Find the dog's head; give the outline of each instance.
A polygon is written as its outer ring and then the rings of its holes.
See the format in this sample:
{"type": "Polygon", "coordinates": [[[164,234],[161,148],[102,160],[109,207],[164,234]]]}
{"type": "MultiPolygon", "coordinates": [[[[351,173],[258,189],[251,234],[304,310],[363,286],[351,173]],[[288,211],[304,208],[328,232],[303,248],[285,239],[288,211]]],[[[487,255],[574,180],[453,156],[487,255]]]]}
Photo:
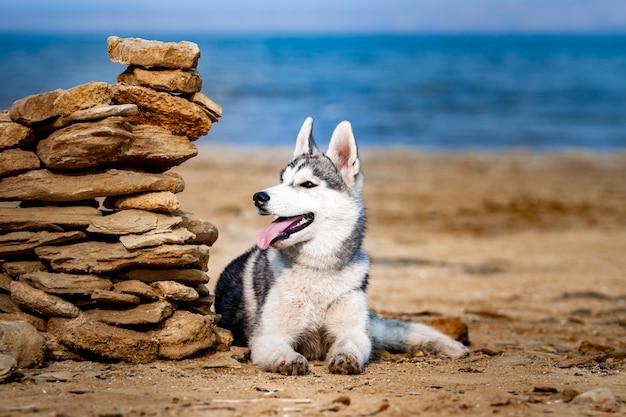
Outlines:
{"type": "Polygon", "coordinates": [[[280,178],[282,183],[254,194],[253,199],[259,214],[275,216],[275,220],[257,233],[257,245],[264,250],[271,246],[277,248],[285,247],[317,238],[326,240],[330,244],[338,244],[337,240],[348,239],[359,221],[364,222],[364,215],[360,194],[363,182],[356,143],[351,124],[346,121],[340,123],[333,132],[327,153],[323,154],[315,144],[312,133],[313,119],[309,117],[304,122],[297,137],[294,157],[282,172],[280,178]]]}

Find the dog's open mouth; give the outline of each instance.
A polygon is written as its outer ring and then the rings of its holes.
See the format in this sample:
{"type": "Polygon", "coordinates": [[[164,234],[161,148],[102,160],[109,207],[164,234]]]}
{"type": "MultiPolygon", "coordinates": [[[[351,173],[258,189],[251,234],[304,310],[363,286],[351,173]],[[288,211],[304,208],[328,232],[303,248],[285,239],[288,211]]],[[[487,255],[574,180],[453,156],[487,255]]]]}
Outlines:
{"type": "Polygon", "coordinates": [[[287,239],[291,235],[302,230],[311,224],[314,219],[314,215],[311,213],[290,217],[278,217],[271,223],[257,233],[257,244],[260,249],[264,250],[268,248],[274,241],[287,239]]]}

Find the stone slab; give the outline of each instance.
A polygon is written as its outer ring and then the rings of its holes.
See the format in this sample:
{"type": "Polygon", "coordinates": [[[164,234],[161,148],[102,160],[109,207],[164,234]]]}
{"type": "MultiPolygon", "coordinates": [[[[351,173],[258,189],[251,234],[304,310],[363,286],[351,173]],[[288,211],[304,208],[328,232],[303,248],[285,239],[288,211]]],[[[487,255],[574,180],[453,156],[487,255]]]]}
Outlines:
{"type": "Polygon", "coordinates": [[[174,311],[174,306],[169,302],[164,300],[151,303],[141,304],[131,308],[121,309],[96,309],[85,312],[85,315],[92,320],[114,325],[152,325],[161,323],[162,321],[171,316],[174,311]]]}
{"type": "Polygon", "coordinates": [[[8,149],[0,152],[0,178],[12,176],[31,170],[35,170],[40,168],[40,160],[34,152],[24,150],[16,148],[8,149]]]}
{"type": "Polygon", "coordinates": [[[118,75],[117,80],[119,82],[131,85],[137,85],[151,88],[156,90],[174,93],[181,93],[186,94],[198,92],[202,89],[202,78],[198,72],[194,70],[148,70],[140,67],[130,66],[126,71],[118,75]]]}
{"type": "Polygon", "coordinates": [[[112,282],[108,279],[99,277],[94,275],[84,274],[51,273],[46,271],[41,271],[24,274],[19,279],[35,288],[42,290],[50,294],[63,295],[89,296],[96,290],[109,290],[112,286],[112,282]]]}
{"type": "Polygon", "coordinates": [[[11,296],[20,306],[28,311],[47,317],[76,317],[80,314],[80,310],[73,304],[56,296],[48,294],[41,290],[32,287],[24,282],[18,281],[11,282],[11,296]]]}
{"type": "Polygon", "coordinates": [[[59,207],[49,206],[47,207],[16,208],[0,207],[0,232],[6,232],[14,230],[43,230],[50,229],[62,231],[64,227],[86,227],[90,224],[97,218],[101,216],[101,212],[96,208],[84,206],[64,207],[59,207]]]}
{"type": "Polygon", "coordinates": [[[97,274],[133,268],[145,268],[164,269],[184,267],[195,268],[206,270],[209,257],[209,247],[204,245],[166,245],[138,250],[129,251],[120,243],[112,243],[92,241],[70,245],[60,246],[48,246],[40,247],[35,250],[37,256],[47,262],[50,268],[54,271],[72,273],[90,273],[97,274]]]}
{"type": "Polygon", "coordinates": [[[147,68],[157,67],[175,69],[188,69],[197,67],[198,62],[200,55],[200,50],[197,44],[188,41],[174,42],[164,42],[153,40],[147,40],[139,38],[121,38],[116,36],[112,36],[107,39],[108,55],[112,62],[129,65],[135,65],[147,68]]]}
{"type": "Polygon", "coordinates": [[[88,239],[86,233],[79,231],[62,232],[34,231],[20,231],[16,232],[11,232],[0,236],[0,257],[5,256],[11,256],[32,254],[37,247],[48,245],[65,244],[84,240],[88,239]]]}
{"type": "Polygon", "coordinates": [[[110,104],[111,99],[109,89],[109,84],[105,82],[95,82],[93,81],[70,88],[60,93],[53,103],[56,113],[62,116],[67,116],[79,110],[87,109],[92,107],[110,104]]]}
{"type": "Polygon", "coordinates": [[[63,90],[59,89],[53,91],[44,93],[27,96],[14,102],[9,112],[11,119],[15,122],[28,126],[32,126],[50,121],[59,115],[55,108],[54,103],[57,98],[63,93],[63,90]]]}
{"type": "Polygon", "coordinates": [[[133,194],[151,191],[169,191],[175,193],[181,192],[184,188],[184,181],[180,175],[173,173],[148,173],[126,170],[111,169],[104,172],[81,175],[67,175],[45,170],[30,171],[21,175],[0,180],[0,201],[13,201],[32,200],[55,201],[61,202],[86,200],[91,198],[133,194]]]}
{"type": "Polygon", "coordinates": [[[144,210],[130,209],[116,212],[110,215],[95,218],[91,225],[87,229],[88,232],[104,234],[118,235],[139,234],[149,232],[159,233],[171,231],[172,227],[178,224],[182,221],[181,217],[152,212],[144,210]]]}
{"type": "Polygon", "coordinates": [[[32,129],[19,123],[8,122],[10,123],[0,123],[0,150],[15,147],[23,147],[35,142],[35,135],[32,129]]]}
{"type": "Polygon", "coordinates": [[[105,208],[119,210],[138,209],[165,213],[170,214],[179,209],[181,204],[176,195],[170,192],[155,192],[151,193],[145,193],[136,195],[119,197],[108,197],[105,199],[103,204],[105,208]]]}

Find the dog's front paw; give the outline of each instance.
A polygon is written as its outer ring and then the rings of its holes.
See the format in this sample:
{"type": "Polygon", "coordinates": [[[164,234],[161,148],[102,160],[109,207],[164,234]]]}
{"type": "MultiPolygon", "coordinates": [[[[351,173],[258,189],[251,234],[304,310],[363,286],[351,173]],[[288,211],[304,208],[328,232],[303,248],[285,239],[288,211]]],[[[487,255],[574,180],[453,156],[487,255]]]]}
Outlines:
{"type": "Polygon", "coordinates": [[[346,354],[338,353],[332,357],[329,361],[328,366],[330,372],[336,374],[350,375],[362,373],[364,366],[362,362],[357,359],[354,355],[350,354],[346,354]]]}
{"type": "Polygon", "coordinates": [[[274,367],[273,371],[280,373],[284,375],[304,375],[309,372],[307,359],[301,354],[294,353],[293,355],[289,355],[281,358],[276,361],[274,367]]]}

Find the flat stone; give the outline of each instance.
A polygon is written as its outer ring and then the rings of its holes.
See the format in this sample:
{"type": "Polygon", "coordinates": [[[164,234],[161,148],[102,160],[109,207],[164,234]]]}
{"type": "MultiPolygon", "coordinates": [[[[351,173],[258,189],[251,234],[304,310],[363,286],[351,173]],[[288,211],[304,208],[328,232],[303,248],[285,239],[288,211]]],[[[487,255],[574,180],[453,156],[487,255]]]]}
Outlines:
{"type": "Polygon", "coordinates": [[[35,135],[32,129],[19,123],[8,122],[10,123],[0,123],[0,150],[15,147],[23,147],[35,142],[35,135]]]}
{"type": "Polygon", "coordinates": [[[180,164],[198,154],[198,149],[187,137],[174,135],[162,127],[146,125],[132,125],[131,130],[134,137],[130,145],[119,158],[120,162],[133,167],[139,167],[148,171],[164,171],[180,164]]]}
{"type": "Polygon", "coordinates": [[[154,233],[152,232],[140,235],[132,234],[120,236],[120,242],[129,250],[156,246],[166,244],[182,244],[194,238],[194,234],[183,228],[179,228],[173,230],[160,233],[154,233]]]}
{"type": "Polygon", "coordinates": [[[6,273],[2,272],[0,272],[0,289],[8,292],[10,289],[11,282],[13,281],[10,276],[6,273]]]}
{"type": "Polygon", "coordinates": [[[195,234],[196,237],[188,242],[194,244],[204,244],[210,246],[212,246],[218,238],[219,234],[217,227],[211,222],[199,218],[193,213],[182,210],[178,210],[172,213],[182,218],[181,226],[195,234]]]}
{"type": "MultiPolygon", "coordinates": [[[[19,306],[10,296],[6,294],[0,293],[0,312],[3,313],[15,313],[20,311],[19,306]]],[[[9,287],[10,289],[10,284],[9,287]]]]}
{"type": "Polygon", "coordinates": [[[42,230],[49,229],[62,231],[64,227],[85,227],[89,225],[97,218],[101,216],[101,212],[97,208],[83,206],[65,207],[58,207],[48,206],[49,207],[14,208],[0,207],[0,232],[6,232],[14,230],[42,230]]]}
{"type": "Polygon", "coordinates": [[[77,317],[81,311],[75,305],[56,296],[50,295],[43,291],[32,287],[24,282],[14,281],[11,285],[11,296],[21,307],[27,310],[46,317],[77,317]]]}
{"type": "Polygon", "coordinates": [[[159,297],[157,292],[151,287],[143,282],[136,280],[125,280],[114,283],[113,291],[116,292],[135,295],[141,299],[146,299],[152,301],[156,301],[159,297]]]}
{"type": "MultiPolygon", "coordinates": [[[[9,261],[3,262],[1,266],[5,273],[14,278],[18,279],[21,275],[32,272],[45,271],[46,269],[42,262],[37,260],[38,261],[21,260],[23,261],[9,261]]],[[[1,284],[0,288],[3,288],[1,284]]],[[[4,289],[8,290],[8,287],[4,289]]]]}
{"type": "Polygon", "coordinates": [[[140,67],[130,66],[126,71],[118,75],[117,81],[122,83],[147,87],[157,90],[175,93],[190,93],[199,92],[202,87],[202,78],[198,72],[194,70],[182,70],[178,69],[172,70],[148,70],[140,67]]]}
{"type": "Polygon", "coordinates": [[[169,300],[182,301],[193,301],[199,298],[199,296],[196,290],[178,282],[172,281],[158,281],[151,284],[154,289],[165,298],[169,300]]]}
{"type": "Polygon", "coordinates": [[[164,42],[153,40],[146,40],[139,38],[120,38],[116,36],[112,36],[107,39],[108,55],[112,62],[129,65],[136,65],[147,68],[156,67],[175,69],[188,69],[196,67],[200,56],[200,50],[197,44],[186,41],[182,41],[177,43],[171,42],[164,42]]]}
{"type": "Polygon", "coordinates": [[[0,152],[0,178],[19,174],[26,171],[39,169],[40,165],[40,161],[36,154],[32,152],[15,148],[14,149],[10,149],[0,152]]]}
{"type": "Polygon", "coordinates": [[[27,322],[40,331],[46,331],[46,321],[40,317],[32,315],[21,310],[13,313],[0,313],[0,321],[23,321],[27,322]]]}
{"type": "Polygon", "coordinates": [[[169,232],[173,226],[177,225],[182,221],[181,217],[151,212],[144,210],[131,209],[129,210],[122,210],[107,216],[103,216],[95,219],[87,229],[88,232],[106,234],[117,235],[138,234],[152,231],[156,233],[169,232]]]}
{"type": "Polygon", "coordinates": [[[120,105],[105,105],[82,110],[78,110],[66,116],[61,118],[61,124],[64,126],[74,123],[102,119],[109,117],[121,116],[124,117],[133,115],[138,112],[138,107],[133,104],[122,104],[120,105]]]}
{"type": "Polygon", "coordinates": [[[109,90],[109,84],[105,82],[89,82],[64,91],[56,98],[53,104],[57,114],[63,116],[67,116],[79,110],[86,109],[97,106],[106,105],[110,104],[111,100],[109,90]]]}
{"type": "Polygon", "coordinates": [[[194,312],[205,315],[210,315],[215,314],[211,310],[211,308],[214,303],[215,298],[213,294],[209,295],[202,296],[197,299],[190,302],[186,302],[180,307],[194,312]]]}
{"type": "Polygon", "coordinates": [[[66,175],[44,170],[30,171],[15,177],[11,177],[0,180],[0,201],[42,200],[47,201],[77,201],[110,196],[132,194],[151,191],[169,191],[175,193],[181,192],[184,188],[184,182],[181,176],[170,172],[153,174],[128,170],[111,169],[101,173],[81,175],[66,175]]]}
{"type": "Polygon", "coordinates": [[[206,269],[209,257],[209,248],[204,245],[166,245],[138,250],[129,251],[120,243],[111,243],[92,241],[70,245],[38,247],[35,251],[38,257],[47,262],[53,271],[73,273],[91,273],[98,274],[132,268],[146,268],[165,269],[183,267],[206,269]]]}
{"type": "Polygon", "coordinates": [[[576,396],[571,402],[573,404],[591,404],[595,409],[606,412],[615,412],[619,410],[620,406],[619,402],[613,393],[607,388],[597,388],[582,393],[576,396]]]}
{"type": "Polygon", "coordinates": [[[49,121],[59,115],[55,108],[54,103],[57,98],[63,93],[63,90],[58,89],[53,91],[29,96],[25,97],[14,102],[9,113],[12,120],[23,125],[32,126],[49,121]]]}
{"type": "Polygon", "coordinates": [[[9,379],[17,368],[17,361],[13,356],[5,354],[0,354],[0,382],[2,382],[9,379]]]}
{"type": "Polygon", "coordinates": [[[45,339],[32,325],[24,321],[0,321],[0,353],[9,355],[16,359],[17,364],[17,368],[26,368],[42,366],[44,361],[45,347],[45,339]]]}
{"type": "Polygon", "coordinates": [[[170,192],[154,192],[129,196],[113,197],[107,197],[103,202],[104,207],[111,209],[120,210],[136,209],[160,212],[171,214],[180,208],[180,202],[176,196],[176,195],[170,192]]]}
{"type": "Polygon", "coordinates": [[[24,231],[19,231],[0,235],[0,257],[5,256],[10,256],[30,254],[34,253],[35,248],[46,245],[50,245],[63,244],[85,240],[87,239],[87,235],[83,231],[60,232],[54,232],[42,231],[38,232],[24,231]]]}
{"type": "Polygon", "coordinates": [[[138,305],[134,307],[120,310],[106,309],[96,309],[85,312],[85,315],[91,320],[114,325],[151,325],[160,323],[164,320],[172,315],[174,308],[170,302],[166,301],[158,301],[151,303],[138,305]]]}
{"type": "Polygon", "coordinates": [[[114,102],[118,104],[127,104],[132,103],[138,105],[139,111],[136,115],[128,117],[127,120],[140,124],[152,125],[161,127],[176,135],[185,136],[193,140],[208,133],[211,127],[211,121],[207,114],[197,105],[183,98],[174,96],[166,92],[159,92],[145,87],[116,84],[111,86],[111,93],[114,102]]]}
{"type": "Polygon", "coordinates": [[[209,282],[209,277],[205,271],[196,269],[169,269],[165,270],[147,269],[133,269],[123,272],[117,277],[127,279],[135,279],[144,282],[150,283],[160,281],[174,281],[185,284],[192,285],[205,284],[209,282]]]}
{"type": "Polygon", "coordinates": [[[91,293],[91,299],[99,303],[114,304],[124,306],[132,305],[136,305],[140,303],[140,298],[132,294],[128,294],[99,289],[95,290],[91,293]]]}
{"type": "Polygon", "coordinates": [[[211,347],[215,342],[215,335],[212,330],[214,324],[213,317],[194,314],[186,311],[178,310],[170,318],[166,320],[162,329],[151,334],[159,341],[159,357],[169,359],[181,359],[192,355],[200,351],[211,347]]]}
{"type": "Polygon", "coordinates": [[[190,101],[200,106],[204,110],[205,110],[213,122],[217,122],[222,116],[223,111],[221,106],[202,93],[196,92],[184,97],[190,101]]]}
{"type": "Polygon", "coordinates": [[[35,288],[42,290],[50,294],[63,295],[73,295],[86,296],[90,295],[96,290],[109,290],[112,286],[112,282],[108,279],[102,278],[92,275],[57,273],[52,273],[45,271],[26,273],[20,277],[20,280],[30,285],[35,288]]]}
{"type": "Polygon", "coordinates": [[[117,160],[123,148],[127,147],[133,138],[130,127],[123,117],[111,117],[95,122],[89,122],[72,125],[56,131],[51,134],[46,138],[37,143],[37,155],[49,169],[67,169],[71,170],[100,167],[108,165],[117,160]]]}
{"type": "Polygon", "coordinates": [[[97,321],[90,320],[83,314],[74,319],[52,318],[48,323],[48,332],[54,334],[61,343],[75,350],[85,351],[104,358],[118,360],[123,360],[130,363],[147,363],[157,360],[158,342],[150,335],[140,332],[108,325],[97,321]]]}

